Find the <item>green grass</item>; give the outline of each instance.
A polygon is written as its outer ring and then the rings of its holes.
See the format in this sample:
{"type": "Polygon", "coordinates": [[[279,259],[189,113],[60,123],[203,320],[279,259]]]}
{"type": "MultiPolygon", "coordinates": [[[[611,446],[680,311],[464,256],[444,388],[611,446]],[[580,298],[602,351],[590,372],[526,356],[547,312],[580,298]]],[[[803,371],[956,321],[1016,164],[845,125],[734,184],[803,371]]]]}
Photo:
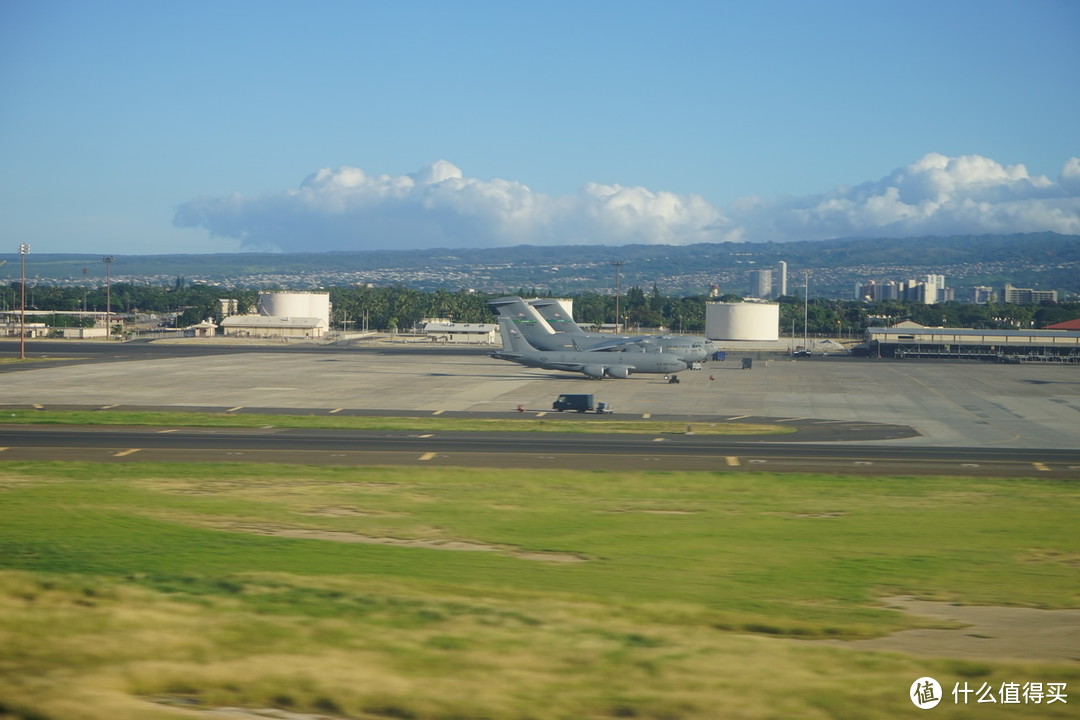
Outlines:
{"type": "MultiPolygon", "coordinates": [[[[919,676],[999,682],[1080,681],[1076,666],[916,658],[895,654],[860,652],[802,642],[806,639],[871,637],[914,626],[919,621],[882,607],[877,598],[899,593],[966,603],[1062,608],[1078,606],[1076,558],[1080,557],[1075,486],[1046,479],[854,478],[793,474],[569,472],[171,464],[0,463],[0,718],[176,718],[168,703],[279,709],[354,718],[566,720],[581,718],[848,717],[886,718],[910,710],[906,689],[919,676]]],[[[979,717],[1018,717],[1016,707],[979,706],[979,717]]],[[[1066,717],[1071,706],[1040,706],[1038,717],[1066,717]]],[[[937,716],[960,717],[959,709],[941,704],[937,716]]]]}
{"type": "Polygon", "coordinates": [[[736,423],[699,423],[644,421],[626,421],[554,415],[546,418],[530,418],[490,419],[435,417],[399,417],[323,415],[252,414],[183,412],[141,412],[102,410],[71,411],[33,410],[0,410],[0,423],[27,424],[49,424],[208,427],[263,427],[267,426],[316,429],[402,430],[457,432],[485,431],[514,432],[682,434],[689,428],[696,434],[725,435],[766,434],[785,434],[795,432],[795,428],[784,426],[736,423]]]}

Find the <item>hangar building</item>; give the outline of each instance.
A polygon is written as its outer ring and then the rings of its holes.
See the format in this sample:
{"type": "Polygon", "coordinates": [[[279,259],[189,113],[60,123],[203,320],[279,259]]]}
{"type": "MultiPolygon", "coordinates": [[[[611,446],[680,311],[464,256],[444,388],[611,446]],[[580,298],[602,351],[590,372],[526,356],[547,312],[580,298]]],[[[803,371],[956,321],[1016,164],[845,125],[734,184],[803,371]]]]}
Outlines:
{"type": "Polygon", "coordinates": [[[895,327],[885,328],[873,327],[866,330],[866,339],[870,356],[905,358],[938,358],[995,360],[999,362],[1035,362],[1080,363],[1080,333],[1063,330],[986,330],[957,328],[895,327]]]}

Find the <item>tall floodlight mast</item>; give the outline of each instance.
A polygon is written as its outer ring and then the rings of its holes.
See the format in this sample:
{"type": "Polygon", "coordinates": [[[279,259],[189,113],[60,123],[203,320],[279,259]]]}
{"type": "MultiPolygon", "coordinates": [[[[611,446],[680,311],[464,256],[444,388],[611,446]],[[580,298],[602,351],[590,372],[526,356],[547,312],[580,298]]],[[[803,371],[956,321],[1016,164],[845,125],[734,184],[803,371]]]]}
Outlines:
{"type": "Polygon", "coordinates": [[[110,339],[111,333],[111,276],[110,271],[111,265],[115,260],[115,256],[107,255],[102,257],[102,261],[106,267],[107,302],[106,311],[106,340],[110,339]]]}
{"type": "Polygon", "coordinates": [[[30,250],[30,244],[24,243],[19,246],[21,265],[20,294],[21,294],[20,331],[20,359],[25,359],[25,312],[26,308],[25,297],[25,259],[30,250]]]}
{"type": "Polygon", "coordinates": [[[620,312],[620,298],[621,294],[620,275],[620,270],[622,265],[625,264],[624,261],[611,261],[611,265],[615,267],[616,289],[616,295],[615,330],[616,334],[620,334],[620,323],[621,319],[620,312]]]}

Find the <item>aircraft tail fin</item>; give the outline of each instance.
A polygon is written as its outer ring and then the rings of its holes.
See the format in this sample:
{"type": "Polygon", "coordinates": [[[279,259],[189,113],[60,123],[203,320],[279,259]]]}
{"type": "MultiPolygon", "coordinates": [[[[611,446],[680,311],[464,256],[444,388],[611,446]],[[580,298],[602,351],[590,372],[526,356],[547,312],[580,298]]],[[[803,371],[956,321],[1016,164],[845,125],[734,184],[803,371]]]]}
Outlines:
{"type": "Polygon", "coordinates": [[[520,331],[516,326],[513,320],[508,317],[502,316],[499,319],[500,334],[504,353],[511,352],[520,354],[536,350],[528,342],[520,331]]]}

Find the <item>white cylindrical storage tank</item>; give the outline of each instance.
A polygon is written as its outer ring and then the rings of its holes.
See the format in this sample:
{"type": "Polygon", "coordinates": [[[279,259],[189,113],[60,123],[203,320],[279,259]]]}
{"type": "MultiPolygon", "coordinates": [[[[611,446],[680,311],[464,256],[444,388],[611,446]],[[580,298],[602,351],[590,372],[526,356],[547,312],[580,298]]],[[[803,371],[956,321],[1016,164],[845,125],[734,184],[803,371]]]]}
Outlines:
{"type": "Polygon", "coordinates": [[[330,306],[329,293],[276,292],[260,293],[258,300],[258,314],[263,316],[299,318],[317,318],[321,319],[325,328],[329,328],[330,314],[330,306]]]}
{"type": "Polygon", "coordinates": [[[779,305],[775,303],[707,303],[706,308],[705,333],[708,338],[714,340],[743,341],[779,341],[779,305]]]}

